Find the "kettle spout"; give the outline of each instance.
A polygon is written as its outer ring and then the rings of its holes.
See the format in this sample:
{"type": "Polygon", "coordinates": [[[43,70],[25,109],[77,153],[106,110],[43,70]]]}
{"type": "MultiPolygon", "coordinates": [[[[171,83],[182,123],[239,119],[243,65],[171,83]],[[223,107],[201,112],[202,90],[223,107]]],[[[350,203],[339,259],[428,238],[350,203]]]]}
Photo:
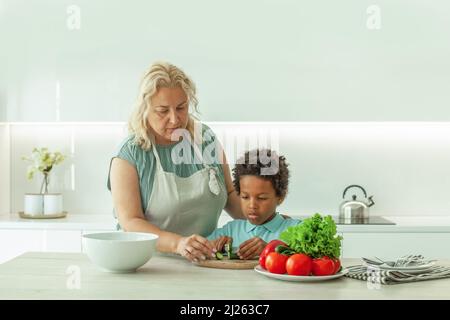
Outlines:
{"type": "Polygon", "coordinates": [[[370,207],[374,205],[375,203],[372,198],[373,198],[373,196],[369,196],[371,197],[368,197],[369,202],[367,206],[370,207]]]}

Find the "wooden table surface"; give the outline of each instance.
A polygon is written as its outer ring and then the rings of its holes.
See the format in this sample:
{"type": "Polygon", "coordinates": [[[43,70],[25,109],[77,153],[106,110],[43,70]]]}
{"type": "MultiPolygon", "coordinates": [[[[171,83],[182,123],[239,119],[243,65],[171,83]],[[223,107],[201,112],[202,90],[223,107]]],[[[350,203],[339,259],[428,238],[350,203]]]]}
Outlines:
{"type": "MultiPolygon", "coordinates": [[[[328,281],[316,282],[289,282],[268,278],[252,270],[233,270],[199,267],[182,258],[156,255],[135,273],[123,274],[115,274],[104,272],[93,265],[85,254],[75,253],[28,252],[0,266],[0,299],[162,299],[213,300],[220,299],[231,300],[266,299],[270,300],[285,299],[417,299],[450,299],[450,278],[393,285],[377,285],[345,277],[328,281]]],[[[360,259],[342,259],[343,267],[361,263],[360,259]]],[[[439,264],[450,266],[450,261],[439,261],[439,264]]]]}

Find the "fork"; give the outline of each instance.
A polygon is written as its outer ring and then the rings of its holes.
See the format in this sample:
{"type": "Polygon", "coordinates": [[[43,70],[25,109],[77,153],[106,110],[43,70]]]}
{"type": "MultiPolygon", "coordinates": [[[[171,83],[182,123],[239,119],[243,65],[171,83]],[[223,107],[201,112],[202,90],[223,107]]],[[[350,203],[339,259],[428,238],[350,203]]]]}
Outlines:
{"type": "Polygon", "coordinates": [[[400,258],[396,261],[394,266],[402,266],[415,265],[419,265],[428,263],[429,262],[422,260],[425,258],[421,255],[408,255],[400,258]]]}
{"type": "Polygon", "coordinates": [[[384,261],[376,257],[373,258],[375,258],[379,260],[380,261],[377,261],[363,257],[362,256],[362,260],[369,264],[373,265],[377,265],[377,266],[385,264],[386,265],[391,267],[395,266],[395,262],[391,261],[384,261]]]}

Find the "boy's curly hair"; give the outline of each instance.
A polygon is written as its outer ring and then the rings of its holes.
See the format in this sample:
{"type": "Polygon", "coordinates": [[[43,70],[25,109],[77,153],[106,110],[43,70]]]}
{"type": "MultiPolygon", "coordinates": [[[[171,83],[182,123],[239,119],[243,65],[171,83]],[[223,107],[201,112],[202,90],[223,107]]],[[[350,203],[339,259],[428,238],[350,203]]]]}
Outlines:
{"type": "Polygon", "coordinates": [[[239,196],[240,192],[240,176],[249,175],[260,177],[271,182],[277,196],[283,198],[286,196],[288,190],[289,172],[288,165],[284,156],[279,156],[275,151],[267,149],[259,149],[257,150],[247,151],[244,156],[238,159],[235,167],[233,170],[233,185],[239,196]]]}

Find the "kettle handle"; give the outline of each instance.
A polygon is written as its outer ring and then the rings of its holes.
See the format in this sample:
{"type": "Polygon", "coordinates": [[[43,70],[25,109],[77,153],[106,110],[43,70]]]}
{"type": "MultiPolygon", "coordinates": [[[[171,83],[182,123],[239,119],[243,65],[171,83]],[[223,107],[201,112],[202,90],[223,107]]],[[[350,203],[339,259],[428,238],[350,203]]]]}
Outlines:
{"type": "Polygon", "coordinates": [[[343,193],[343,199],[345,199],[345,195],[348,189],[349,189],[353,187],[357,187],[361,189],[363,191],[365,198],[367,198],[367,194],[364,188],[358,185],[351,185],[347,187],[346,187],[343,193]]]}

